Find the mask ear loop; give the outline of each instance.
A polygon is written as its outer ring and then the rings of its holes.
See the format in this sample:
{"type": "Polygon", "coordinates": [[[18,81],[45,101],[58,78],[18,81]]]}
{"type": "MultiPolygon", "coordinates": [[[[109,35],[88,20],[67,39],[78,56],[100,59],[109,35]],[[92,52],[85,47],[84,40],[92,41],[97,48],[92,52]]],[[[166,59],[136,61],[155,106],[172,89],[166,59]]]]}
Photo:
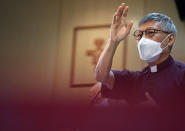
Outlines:
{"type": "MultiPolygon", "coordinates": [[[[168,35],[167,36],[161,43],[162,44],[172,33],[171,33],[168,35]]],[[[168,44],[162,49],[162,50],[166,49],[168,46],[168,44]]]]}

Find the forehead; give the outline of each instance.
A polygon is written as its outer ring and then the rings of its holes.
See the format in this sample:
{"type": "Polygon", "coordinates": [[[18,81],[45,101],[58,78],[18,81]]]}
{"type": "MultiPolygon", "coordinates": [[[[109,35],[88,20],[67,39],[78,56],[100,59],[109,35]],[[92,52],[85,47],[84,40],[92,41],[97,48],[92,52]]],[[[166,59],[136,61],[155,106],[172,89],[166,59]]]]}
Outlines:
{"type": "Polygon", "coordinates": [[[149,28],[152,28],[161,30],[161,25],[160,27],[159,22],[155,21],[148,21],[144,23],[139,27],[139,30],[143,31],[149,28]]]}

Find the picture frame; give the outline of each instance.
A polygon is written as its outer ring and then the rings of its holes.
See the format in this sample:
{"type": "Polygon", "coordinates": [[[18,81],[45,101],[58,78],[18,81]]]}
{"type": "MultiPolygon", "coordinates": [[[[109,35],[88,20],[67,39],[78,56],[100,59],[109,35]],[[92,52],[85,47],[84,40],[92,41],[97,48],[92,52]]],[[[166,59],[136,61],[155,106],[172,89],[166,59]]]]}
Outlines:
{"type": "MultiPolygon", "coordinates": [[[[71,88],[86,87],[90,87],[92,86],[97,82],[94,77],[94,71],[100,55],[104,48],[108,40],[111,26],[110,24],[106,24],[104,25],[80,26],[76,27],[75,27],[73,31],[73,41],[71,65],[70,86],[71,88]]],[[[126,50],[127,52],[126,39],[122,44],[120,44],[115,54],[112,67],[113,69],[120,70],[124,69],[126,65],[126,50]]]]}

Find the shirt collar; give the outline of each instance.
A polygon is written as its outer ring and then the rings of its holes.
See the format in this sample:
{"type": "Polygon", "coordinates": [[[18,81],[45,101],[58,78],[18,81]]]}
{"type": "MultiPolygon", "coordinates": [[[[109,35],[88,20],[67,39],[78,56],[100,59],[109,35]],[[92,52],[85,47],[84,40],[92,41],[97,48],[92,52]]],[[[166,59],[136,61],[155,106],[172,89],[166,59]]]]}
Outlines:
{"type": "Polygon", "coordinates": [[[148,66],[144,68],[142,72],[149,72],[147,71],[152,72],[158,72],[166,68],[172,64],[174,63],[174,61],[172,57],[171,56],[170,54],[169,56],[166,60],[161,63],[154,66],[148,66]]]}

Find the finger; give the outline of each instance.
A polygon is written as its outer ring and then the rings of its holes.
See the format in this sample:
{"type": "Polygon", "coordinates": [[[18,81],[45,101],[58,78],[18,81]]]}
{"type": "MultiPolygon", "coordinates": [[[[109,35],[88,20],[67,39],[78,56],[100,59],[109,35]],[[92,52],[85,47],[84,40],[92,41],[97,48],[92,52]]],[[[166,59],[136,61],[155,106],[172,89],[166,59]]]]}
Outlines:
{"type": "Polygon", "coordinates": [[[122,6],[118,7],[117,11],[116,12],[116,21],[118,21],[121,15],[120,13],[121,7],[122,6]]]}
{"type": "Polygon", "coordinates": [[[122,6],[118,6],[116,13],[119,14],[121,7],[122,6]]]}
{"type": "Polygon", "coordinates": [[[117,12],[117,16],[118,20],[120,19],[123,13],[124,7],[125,6],[120,6],[117,10],[116,14],[117,12]]]}
{"type": "Polygon", "coordinates": [[[119,6],[117,10],[118,16],[120,16],[120,18],[122,14],[125,7],[125,3],[122,3],[121,6],[119,6]]]}
{"type": "Polygon", "coordinates": [[[156,104],[156,103],[149,93],[147,92],[146,91],[145,95],[148,100],[149,101],[154,104],[156,104]]]}
{"type": "Polygon", "coordinates": [[[126,18],[128,10],[128,6],[127,5],[123,11],[122,18],[121,19],[122,23],[125,23],[126,18]]]}
{"type": "Polygon", "coordinates": [[[112,23],[115,24],[116,22],[116,12],[113,17],[112,23]]]}
{"type": "Polygon", "coordinates": [[[128,33],[129,33],[133,25],[133,21],[130,21],[127,26],[126,31],[128,33]]]}
{"type": "Polygon", "coordinates": [[[93,97],[94,92],[93,89],[90,89],[89,96],[90,98],[93,97]]]}
{"type": "Polygon", "coordinates": [[[128,8],[128,6],[126,6],[123,11],[122,16],[125,17],[127,16],[128,8]]]}
{"type": "Polygon", "coordinates": [[[116,16],[116,22],[120,21],[119,20],[119,18],[117,14],[116,14],[115,18],[116,16]]]}
{"type": "Polygon", "coordinates": [[[89,94],[90,99],[92,99],[97,95],[98,91],[94,90],[92,90],[89,94]]]}

